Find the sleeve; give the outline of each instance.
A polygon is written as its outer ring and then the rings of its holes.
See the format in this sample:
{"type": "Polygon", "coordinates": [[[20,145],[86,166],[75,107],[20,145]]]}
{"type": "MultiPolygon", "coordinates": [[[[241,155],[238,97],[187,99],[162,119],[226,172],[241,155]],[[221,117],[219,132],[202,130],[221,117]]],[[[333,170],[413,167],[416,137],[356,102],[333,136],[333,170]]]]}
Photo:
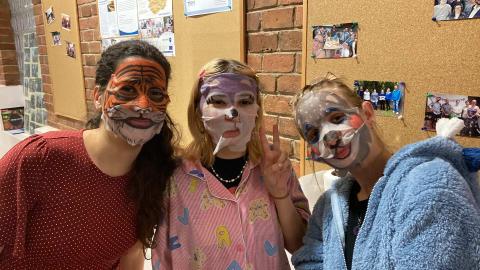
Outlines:
{"type": "Polygon", "coordinates": [[[304,220],[307,221],[310,217],[311,213],[310,213],[308,200],[304,194],[299,182],[298,178],[297,178],[295,173],[292,169],[292,173],[288,181],[289,188],[290,192],[290,197],[297,211],[304,220]]]}
{"type": "Polygon", "coordinates": [[[320,197],[314,208],[313,214],[309,220],[306,234],[303,239],[303,246],[294,253],[292,257],[292,262],[296,270],[323,270],[323,258],[324,254],[323,247],[323,237],[322,233],[323,221],[323,212],[325,200],[325,194],[320,197]]]}
{"type": "Polygon", "coordinates": [[[466,180],[450,163],[438,158],[422,164],[414,168],[404,179],[410,185],[405,189],[404,198],[400,202],[399,211],[395,217],[396,230],[392,243],[395,269],[478,269],[480,262],[480,211],[471,189],[466,180]]]}
{"type": "Polygon", "coordinates": [[[34,135],[19,143],[12,148],[0,161],[0,245],[5,247],[4,252],[11,253],[11,256],[18,257],[22,257],[25,252],[25,241],[26,235],[28,214],[33,208],[38,196],[41,192],[42,186],[38,184],[38,179],[42,179],[43,160],[46,155],[46,143],[44,139],[38,135],[34,135]]]}

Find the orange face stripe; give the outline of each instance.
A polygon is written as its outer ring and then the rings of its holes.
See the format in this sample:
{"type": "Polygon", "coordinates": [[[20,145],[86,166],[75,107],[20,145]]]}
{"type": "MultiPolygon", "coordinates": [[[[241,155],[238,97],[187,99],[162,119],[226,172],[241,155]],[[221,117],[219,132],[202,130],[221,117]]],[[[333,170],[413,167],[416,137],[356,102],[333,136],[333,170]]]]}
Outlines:
{"type": "Polygon", "coordinates": [[[118,105],[123,105],[132,109],[136,107],[143,108],[150,108],[154,111],[165,111],[170,101],[167,90],[167,82],[164,70],[160,64],[150,60],[138,57],[130,57],[123,60],[116,69],[114,74],[112,74],[111,79],[107,88],[107,97],[105,103],[105,109],[118,105]]]}

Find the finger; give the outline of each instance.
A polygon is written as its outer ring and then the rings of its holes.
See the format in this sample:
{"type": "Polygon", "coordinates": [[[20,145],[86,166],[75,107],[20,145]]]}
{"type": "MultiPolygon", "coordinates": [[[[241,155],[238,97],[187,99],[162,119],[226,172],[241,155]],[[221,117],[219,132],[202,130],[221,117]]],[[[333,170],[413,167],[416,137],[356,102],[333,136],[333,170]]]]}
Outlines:
{"type": "Polygon", "coordinates": [[[273,127],[273,150],[280,150],[280,141],[278,128],[278,124],[274,124],[273,127]]]}
{"type": "Polygon", "coordinates": [[[259,138],[261,143],[262,149],[264,154],[268,153],[270,150],[269,143],[266,136],[265,131],[266,130],[262,127],[260,127],[259,132],[259,138]]]}

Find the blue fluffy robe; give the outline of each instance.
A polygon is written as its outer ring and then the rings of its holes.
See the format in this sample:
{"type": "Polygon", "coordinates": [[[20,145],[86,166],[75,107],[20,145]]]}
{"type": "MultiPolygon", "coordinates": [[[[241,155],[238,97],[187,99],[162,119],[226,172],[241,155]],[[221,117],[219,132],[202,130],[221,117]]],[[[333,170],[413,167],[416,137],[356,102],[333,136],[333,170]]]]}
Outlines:
{"type": "MultiPolygon", "coordinates": [[[[404,147],[390,159],[384,172],[384,176],[377,182],[370,196],[366,217],[358,235],[354,250],[352,269],[358,270],[387,269],[480,269],[480,191],[476,174],[469,171],[462,155],[462,147],[452,140],[438,137],[404,147]]],[[[294,254],[292,261],[297,269],[346,269],[343,252],[344,238],[348,212],[348,198],[353,179],[348,176],[335,183],[333,187],[322,195],[316,205],[308,226],[308,230],[304,240],[304,246],[294,254]]]]}

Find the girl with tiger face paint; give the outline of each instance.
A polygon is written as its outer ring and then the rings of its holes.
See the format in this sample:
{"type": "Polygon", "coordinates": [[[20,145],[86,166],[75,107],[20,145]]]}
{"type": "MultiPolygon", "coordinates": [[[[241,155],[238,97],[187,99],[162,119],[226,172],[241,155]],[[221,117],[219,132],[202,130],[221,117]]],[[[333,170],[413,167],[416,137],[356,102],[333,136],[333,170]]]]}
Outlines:
{"type": "MultiPolygon", "coordinates": [[[[132,57],[124,60],[120,63],[112,75],[109,83],[103,97],[103,112],[102,117],[108,130],[124,139],[131,145],[142,145],[161,131],[166,114],[166,108],[170,100],[167,91],[167,82],[165,77],[165,73],[159,64],[147,59],[132,57]]],[[[97,91],[95,96],[99,97],[97,91]]]]}

